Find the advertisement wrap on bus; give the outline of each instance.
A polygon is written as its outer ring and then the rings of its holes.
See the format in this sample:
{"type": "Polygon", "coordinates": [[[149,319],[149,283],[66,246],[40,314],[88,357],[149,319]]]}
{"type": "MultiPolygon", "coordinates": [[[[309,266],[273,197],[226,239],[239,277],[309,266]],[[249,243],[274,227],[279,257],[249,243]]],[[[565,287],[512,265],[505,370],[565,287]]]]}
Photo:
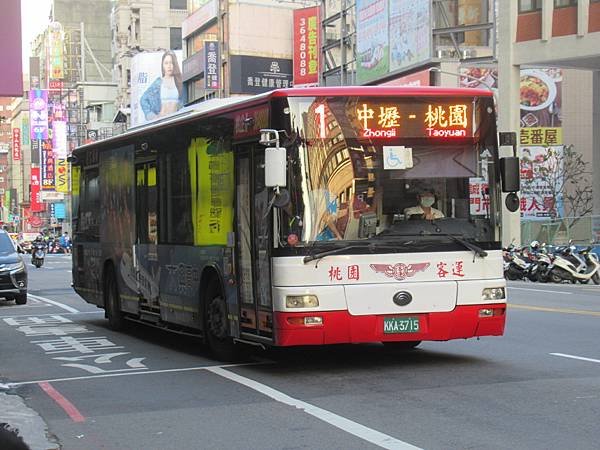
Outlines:
{"type": "Polygon", "coordinates": [[[518,158],[499,158],[495,111],[490,91],[425,87],[288,88],[247,98],[218,99],[184,109],[157,122],[77,149],[71,159],[80,180],[74,206],[73,287],[85,300],[105,309],[110,326],[118,330],[131,321],[202,336],[217,359],[235,359],[249,343],[266,347],[378,342],[409,350],[424,341],[503,335],[506,316],[506,285],[503,277],[501,248],[502,192],[509,192],[507,206],[518,206],[518,158]]]}

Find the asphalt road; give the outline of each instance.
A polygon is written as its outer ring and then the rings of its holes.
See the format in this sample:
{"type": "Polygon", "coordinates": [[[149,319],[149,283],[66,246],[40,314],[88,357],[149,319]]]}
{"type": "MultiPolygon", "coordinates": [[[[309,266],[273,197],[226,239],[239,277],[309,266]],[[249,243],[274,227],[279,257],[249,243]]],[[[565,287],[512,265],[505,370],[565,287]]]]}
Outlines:
{"type": "Polygon", "coordinates": [[[49,256],[43,269],[30,268],[30,299],[24,307],[0,299],[0,420],[18,428],[32,448],[95,449],[292,449],[308,448],[349,449],[380,448],[467,449],[561,448],[598,449],[600,440],[600,287],[511,283],[506,336],[477,340],[423,343],[417,350],[406,353],[395,352],[378,345],[352,345],[251,354],[246,363],[227,366],[211,359],[197,339],[173,335],[134,324],[124,334],[109,331],[102,311],[81,301],[70,288],[70,262],[68,256],[49,256]]]}

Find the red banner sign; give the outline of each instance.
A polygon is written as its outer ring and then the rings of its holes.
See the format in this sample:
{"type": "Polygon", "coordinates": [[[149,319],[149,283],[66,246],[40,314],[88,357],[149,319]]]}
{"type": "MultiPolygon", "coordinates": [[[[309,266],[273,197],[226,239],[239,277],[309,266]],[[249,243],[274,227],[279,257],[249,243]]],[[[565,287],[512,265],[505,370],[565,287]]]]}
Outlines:
{"type": "Polygon", "coordinates": [[[30,208],[31,212],[39,212],[44,211],[45,208],[43,202],[41,201],[40,184],[40,167],[32,167],[31,171],[30,208]]]}
{"type": "Polygon", "coordinates": [[[295,87],[301,87],[314,86],[318,85],[319,79],[320,34],[319,30],[320,26],[320,7],[311,7],[307,8],[294,10],[294,47],[293,70],[293,82],[295,87]]]}
{"type": "Polygon", "coordinates": [[[12,133],[12,139],[13,159],[14,161],[21,160],[21,132],[20,128],[13,128],[12,133]]]}

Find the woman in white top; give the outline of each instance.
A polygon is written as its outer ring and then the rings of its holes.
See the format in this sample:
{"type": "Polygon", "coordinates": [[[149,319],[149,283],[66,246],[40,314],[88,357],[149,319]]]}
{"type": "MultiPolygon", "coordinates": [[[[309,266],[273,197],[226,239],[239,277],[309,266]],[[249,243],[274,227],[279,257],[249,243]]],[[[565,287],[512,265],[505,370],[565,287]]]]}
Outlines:
{"type": "Polygon", "coordinates": [[[140,101],[142,110],[147,121],[175,112],[183,106],[182,95],[183,90],[181,73],[175,53],[170,50],[163,54],[161,62],[161,76],[156,79],[145,92],[140,101]]]}

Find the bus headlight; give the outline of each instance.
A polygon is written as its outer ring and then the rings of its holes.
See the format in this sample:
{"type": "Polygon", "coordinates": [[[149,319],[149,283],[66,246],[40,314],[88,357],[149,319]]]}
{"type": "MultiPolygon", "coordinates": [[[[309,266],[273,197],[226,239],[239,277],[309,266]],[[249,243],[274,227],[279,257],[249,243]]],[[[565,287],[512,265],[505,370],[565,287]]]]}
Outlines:
{"type": "Polygon", "coordinates": [[[313,308],[319,306],[319,302],[317,296],[313,295],[301,295],[297,296],[286,296],[286,308],[313,308]]]}
{"type": "Polygon", "coordinates": [[[505,288],[503,287],[496,287],[492,288],[484,288],[482,292],[482,300],[487,301],[496,300],[500,300],[505,299],[505,288]]]}

